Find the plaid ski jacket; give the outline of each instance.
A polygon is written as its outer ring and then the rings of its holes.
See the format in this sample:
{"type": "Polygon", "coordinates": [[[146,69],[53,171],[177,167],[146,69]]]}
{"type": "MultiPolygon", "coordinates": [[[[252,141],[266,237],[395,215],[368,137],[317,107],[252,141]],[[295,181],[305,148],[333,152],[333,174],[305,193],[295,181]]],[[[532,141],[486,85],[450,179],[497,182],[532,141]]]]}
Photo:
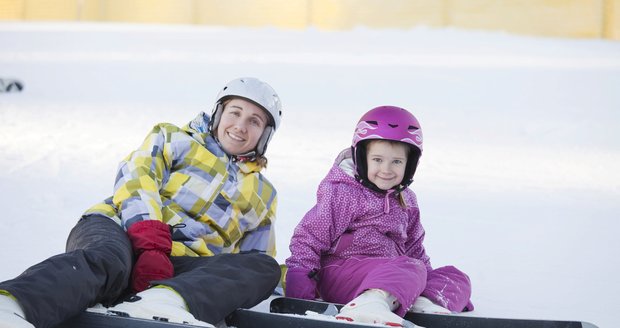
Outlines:
{"type": "Polygon", "coordinates": [[[274,229],[277,200],[276,191],[272,185],[260,172],[261,168],[254,162],[240,162],[231,160],[207,131],[209,115],[201,113],[183,128],[166,123],[156,125],[139,148],[130,154],[120,163],[115,183],[113,196],[87,210],[85,215],[99,214],[114,220],[126,230],[135,222],[146,220],[159,220],[173,227],[173,243],[172,256],[210,256],[216,254],[258,251],[275,257],[275,238],[274,229]]]}

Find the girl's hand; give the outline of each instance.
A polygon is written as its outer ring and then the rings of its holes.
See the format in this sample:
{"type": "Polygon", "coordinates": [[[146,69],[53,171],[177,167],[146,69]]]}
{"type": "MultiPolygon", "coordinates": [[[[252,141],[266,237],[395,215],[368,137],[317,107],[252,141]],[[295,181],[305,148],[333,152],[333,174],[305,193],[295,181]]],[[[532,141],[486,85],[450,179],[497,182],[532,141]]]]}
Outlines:
{"type": "Polygon", "coordinates": [[[316,280],[310,278],[310,271],[306,269],[300,268],[288,268],[286,275],[286,282],[285,295],[289,297],[313,300],[317,297],[316,288],[316,280]]]}

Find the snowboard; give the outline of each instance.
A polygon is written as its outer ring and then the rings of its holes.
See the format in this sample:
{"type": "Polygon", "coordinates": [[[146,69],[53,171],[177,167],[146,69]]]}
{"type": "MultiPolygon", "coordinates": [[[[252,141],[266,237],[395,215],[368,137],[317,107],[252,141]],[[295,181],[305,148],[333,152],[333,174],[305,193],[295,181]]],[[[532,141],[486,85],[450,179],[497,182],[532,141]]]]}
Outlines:
{"type": "Polygon", "coordinates": [[[194,328],[200,326],[196,326],[187,324],[172,323],[164,321],[135,318],[112,315],[90,312],[83,312],[83,313],[73,318],[72,318],[57,326],[54,328],[194,328]]]}
{"type": "MultiPolygon", "coordinates": [[[[377,328],[377,325],[368,326],[366,325],[354,325],[338,321],[328,321],[300,315],[262,312],[254,310],[238,309],[226,318],[226,325],[229,327],[244,328],[270,328],[274,327],[281,328],[293,327],[298,328],[377,328]]],[[[55,327],[56,328],[198,328],[198,326],[160,321],[117,316],[89,312],[85,312],[55,327]]]]}
{"type": "MultiPolygon", "coordinates": [[[[266,328],[270,327],[287,328],[375,328],[379,325],[366,325],[341,321],[321,319],[321,317],[333,316],[342,305],[318,301],[313,301],[282,297],[276,297],[270,301],[270,312],[242,309],[238,309],[226,318],[226,324],[231,327],[242,328],[266,328]],[[305,315],[307,310],[319,314],[315,316],[305,315]]],[[[408,312],[404,318],[421,327],[432,328],[598,328],[589,322],[575,321],[524,319],[478,317],[453,314],[435,314],[408,312]]],[[[109,315],[90,312],[85,312],[59,325],[54,328],[194,328],[198,326],[160,321],[109,315]]]]}
{"type": "MultiPolygon", "coordinates": [[[[455,314],[436,314],[408,312],[405,316],[406,319],[421,327],[432,328],[596,328],[598,327],[588,322],[576,321],[550,320],[528,319],[504,318],[478,317],[455,314]]],[[[318,301],[314,301],[283,297],[279,297],[272,300],[270,304],[270,312],[277,313],[303,314],[307,311],[322,313],[329,309],[330,306],[335,306],[339,309],[342,305],[318,301]]],[[[305,327],[333,327],[331,326],[314,325],[316,326],[302,326],[305,327]]],[[[285,326],[288,327],[298,327],[296,326],[285,326]]]]}
{"type": "Polygon", "coordinates": [[[386,328],[385,325],[372,324],[368,325],[337,320],[332,316],[318,314],[312,315],[304,315],[288,313],[273,313],[242,309],[238,309],[225,320],[229,327],[244,328],[336,328],[386,328]]]}

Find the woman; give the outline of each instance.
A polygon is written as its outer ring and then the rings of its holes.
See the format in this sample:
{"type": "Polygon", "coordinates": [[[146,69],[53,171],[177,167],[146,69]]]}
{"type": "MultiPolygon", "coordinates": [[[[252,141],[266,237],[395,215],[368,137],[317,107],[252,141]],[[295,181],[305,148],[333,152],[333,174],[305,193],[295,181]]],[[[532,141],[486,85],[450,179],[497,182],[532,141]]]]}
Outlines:
{"type": "Polygon", "coordinates": [[[219,93],[211,117],[202,112],[183,129],[166,122],[156,125],[139,148],[122,161],[119,167],[112,197],[86,211],[68,237],[66,253],[55,256],[30,268],[15,279],[0,283],[0,327],[52,327],[98,303],[104,306],[117,305],[103,310],[109,313],[149,319],[165,318],[169,321],[207,326],[218,323],[237,308],[254,306],[269,296],[279,280],[280,270],[275,259],[274,221],[277,201],[275,188],[260,172],[268,163],[264,155],[270,139],[280,124],[281,106],[279,97],[271,86],[255,78],[239,78],[228,83],[219,93]]]}

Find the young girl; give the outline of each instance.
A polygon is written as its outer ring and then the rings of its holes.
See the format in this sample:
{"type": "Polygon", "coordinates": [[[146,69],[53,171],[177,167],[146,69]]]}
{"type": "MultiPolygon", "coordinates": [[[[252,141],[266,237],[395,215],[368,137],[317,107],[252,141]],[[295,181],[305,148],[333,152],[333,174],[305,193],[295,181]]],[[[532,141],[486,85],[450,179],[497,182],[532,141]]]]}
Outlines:
{"type": "Polygon", "coordinates": [[[280,123],[281,105],[278,95],[267,83],[254,78],[239,78],[228,83],[219,91],[211,118],[203,112],[183,128],[167,123],[157,124],[147,136],[142,145],[121,162],[115,181],[113,196],[89,209],[72,230],[67,241],[66,253],[55,256],[31,267],[17,278],[0,283],[0,328],[54,327],[97,303],[114,307],[100,308],[101,312],[150,319],[166,317],[167,321],[212,327],[237,308],[254,306],[270,295],[280,278],[280,269],[275,259],[274,223],[277,200],[275,188],[260,172],[266,164],[265,152],[270,139],[280,123]],[[125,299],[127,292],[138,294],[125,299]]]}
{"type": "Polygon", "coordinates": [[[327,301],[346,304],[336,317],[343,320],[403,326],[402,316],[410,309],[429,312],[456,312],[474,310],[470,300],[471,289],[469,277],[452,266],[433,269],[423,246],[424,235],[415,194],[408,187],[412,182],[422,150],[422,133],[417,119],[405,109],[391,106],[384,106],[371,109],[358,122],[353,139],[352,147],[341,152],[330,171],[318,187],[317,203],[304,217],[296,228],[290,244],[291,256],[287,259],[286,296],[308,299],[319,297],[327,301]]]}

